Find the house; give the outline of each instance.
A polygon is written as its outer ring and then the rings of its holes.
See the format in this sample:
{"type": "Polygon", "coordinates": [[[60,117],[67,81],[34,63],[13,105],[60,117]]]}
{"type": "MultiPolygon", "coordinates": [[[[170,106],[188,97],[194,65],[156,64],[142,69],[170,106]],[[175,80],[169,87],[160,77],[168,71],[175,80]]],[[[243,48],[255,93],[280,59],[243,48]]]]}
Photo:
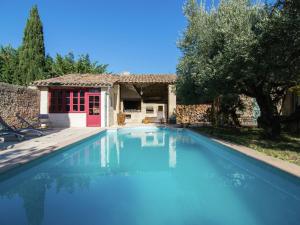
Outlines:
{"type": "MultiPolygon", "coordinates": [[[[297,108],[299,108],[300,106],[300,92],[299,90],[299,94],[296,92],[289,91],[286,95],[284,99],[283,100],[282,106],[281,113],[283,116],[289,116],[294,113],[296,112],[297,108]]],[[[300,87],[299,88],[300,90],[300,87]]]]}
{"type": "Polygon", "coordinates": [[[51,124],[56,127],[109,127],[117,124],[117,115],[121,112],[125,114],[126,119],[125,123],[141,123],[145,118],[149,118],[154,122],[167,122],[175,112],[176,106],[176,96],[174,92],[174,84],[176,80],[176,75],[168,74],[130,75],[96,74],[69,74],[62,76],[44,80],[40,80],[33,83],[40,91],[40,114],[48,114],[51,124]]]}

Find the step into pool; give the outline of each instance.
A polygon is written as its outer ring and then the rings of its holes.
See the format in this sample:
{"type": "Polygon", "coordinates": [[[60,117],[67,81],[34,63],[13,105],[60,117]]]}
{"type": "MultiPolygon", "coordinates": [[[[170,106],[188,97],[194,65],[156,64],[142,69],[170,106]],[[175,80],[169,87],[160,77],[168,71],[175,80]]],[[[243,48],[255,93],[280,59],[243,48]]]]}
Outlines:
{"type": "Polygon", "coordinates": [[[0,180],[0,225],[152,225],[277,225],[300,225],[300,179],[256,160],[252,159],[200,135],[184,129],[173,129],[165,128],[145,127],[143,128],[127,128],[102,132],[79,143],[72,145],[46,157],[32,162],[1,175],[0,180]]]}

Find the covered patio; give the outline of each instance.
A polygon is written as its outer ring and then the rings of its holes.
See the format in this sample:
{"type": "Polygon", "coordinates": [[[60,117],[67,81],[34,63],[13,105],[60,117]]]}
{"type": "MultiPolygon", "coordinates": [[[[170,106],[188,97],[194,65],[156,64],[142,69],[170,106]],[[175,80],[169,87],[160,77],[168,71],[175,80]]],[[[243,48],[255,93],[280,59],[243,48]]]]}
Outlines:
{"type": "Polygon", "coordinates": [[[173,85],[176,77],[172,75],[158,75],[154,76],[148,75],[141,75],[137,76],[129,75],[120,76],[119,84],[119,88],[120,94],[119,93],[120,104],[119,108],[120,112],[125,114],[125,123],[129,124],[134,123],[167,123],[174,113],[176,106],[176,97],[173,91],[174,87],[173,85]]]}

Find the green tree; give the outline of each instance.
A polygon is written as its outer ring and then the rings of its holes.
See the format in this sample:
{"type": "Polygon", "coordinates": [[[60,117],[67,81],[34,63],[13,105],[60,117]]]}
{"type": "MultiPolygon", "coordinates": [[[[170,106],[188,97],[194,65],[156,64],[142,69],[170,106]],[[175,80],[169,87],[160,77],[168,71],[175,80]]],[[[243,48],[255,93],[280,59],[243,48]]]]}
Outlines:
{"type": "Polygon", "coordinates": [[[34,6],[31,10],[24,32],[23,42],[20,48],[19,58],[18,77],[19,75],[18,83],[27,85],[31,82],[35,80],[45,78],[45,52],[43,30],[43,26],[39,15],[37,6],[34,6]]]}
{"type": "Polygon", "coordinates": [[[279,109],[278,105],[288,90],[292,87],[300,83],[300,10],[300,2],[297,0],[287,0],[283,1],[279,0],[275,5],[267,10],[267,18],[263,20],[258,29],[257,41],[252,49],[250,56],[254,59],[252,64],[254,69],[253,71],[255,80],[252,80],[251,84],[255,86],[255,90],[248,90],[248,94],[254,96],[256,99],[261,111],[261,116],[259,121],[262,127],[266,129],[270,136],[277,136],[280,132],[279,109]]]}
{"type": "Polygon", "coordinates": [[[46,70],[45,76],[46,78],[50,78],[55,77],[55,75],[53,69],[54,60],[53,59],[49,54],[47,54],[45,60],[45,72],[46,70]]]}
{"type": "Polygon", "coordinates": [[[37,5],[32,7],[24,32],[23,43],[19,49],[15,49],[10,46],[0,48],[0,82],[4,82],[23,85],[28,85],[34,80],[54,77],[70,73],[93,73],[98,74],[107,72],[108,64],[101,64],[91,61],[88,54],[80,55],[76,61],[73,53],[71,52],[64,56],[58,53],[54,59],[49,54],[45,55],[44,39],[43,32],[43,26],[39,15],[37,5]]]}
{"type": "Polygon", "coordinates": [[[13,84],[11,83],[17,83],[16,71],[15,71],[18,65],[18,51],[10,46],[6,46],[8,47],[1,47],[0,52],[0,81],[13,84]]]}
{"type": "Polygon", "coordinates": [[[233,94],[244,94],[256,99],[261,111],[260,123],[269,137],[277,137],[280,133],[279,113],[277,109],[278,103],[289,88],[299,82],[299,10],[299,3],[294,0],[288,0],[281,2],[270,8],[256,4],[252,5],[249,0],[222,0],[218,8],[207,11],[203,5],[198,6],[194,0],[189,0],[185,8],[185,13],[188,19],[188,26],[178,46],[184,54],[177,68],[180,80],[177,84],[178,94],[194,92],[184,98],[193,98],[193,94],[199,99],[208,98],[212,99],[220,95],[233,94]]]}
{"type": "Polygon", "coordinates": [[[82,55],[81,54],[77,60],[76,60],[73,53],[71,52],[64,56],[57,54],[53,61],[51,69],[51,74],[57,76],[72,73],[90,73],[97,74],[106,73],[107,71],[107,64],[98,64],[98,62],[92,62],[88,54],[82,55]]]}
{"type": "Polygon", "coordinates": [[[76,72],[76,62],[73,53],[69,53],[65,56],[63,56],[59,54],[57,54],[55,59],[54,60],[52,70],[53,68],[53,73],[57,76],[76,72]]]}
{"type": "Polygon", "coordinates": [[[90,58],[88,54],[84,54],[86,55],[80,55],[78,60],[76,63],[76,67],[77,73],[102,73],[106,72],[107,68],[108,65],[104,64],[98,64],[98,62],[91,62],[90,58]]]}

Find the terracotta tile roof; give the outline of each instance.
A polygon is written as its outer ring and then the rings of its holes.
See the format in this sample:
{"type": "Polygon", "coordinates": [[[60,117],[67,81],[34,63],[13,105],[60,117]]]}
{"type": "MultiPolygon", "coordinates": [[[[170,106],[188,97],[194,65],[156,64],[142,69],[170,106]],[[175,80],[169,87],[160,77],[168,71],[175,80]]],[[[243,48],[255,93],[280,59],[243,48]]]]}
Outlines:
{"type": "Polygon", "coordinates": [[[44,80],[41,80],[33,82],[34,85],[39,86],[78,86],[95,87],[112,86],[119,78],[119,76],[107,74],[67,74],[69,75],[64,75],[62,76],[44,80]]]}
{"type": "Polygon", "coordinates": [[[38,86],[71,86],[76,87],[74,86],[96,87],[111,86],[115,83],[163,83],[168,84],[176,82],[176,75],[166,74],[151,74],[145,75],[147,74],[135,75],[124,75],[102,74],[69,74],[58,77],[52,78],[44,80],[40,80],[33,82],[33,85],[38,86]]]}
{"type": "Polygon", "coordinates": [[[175,83],[177,76],[173,74],[138,74],[136,75],[124,75],[120,76],[119,83],[175,83]]]}

